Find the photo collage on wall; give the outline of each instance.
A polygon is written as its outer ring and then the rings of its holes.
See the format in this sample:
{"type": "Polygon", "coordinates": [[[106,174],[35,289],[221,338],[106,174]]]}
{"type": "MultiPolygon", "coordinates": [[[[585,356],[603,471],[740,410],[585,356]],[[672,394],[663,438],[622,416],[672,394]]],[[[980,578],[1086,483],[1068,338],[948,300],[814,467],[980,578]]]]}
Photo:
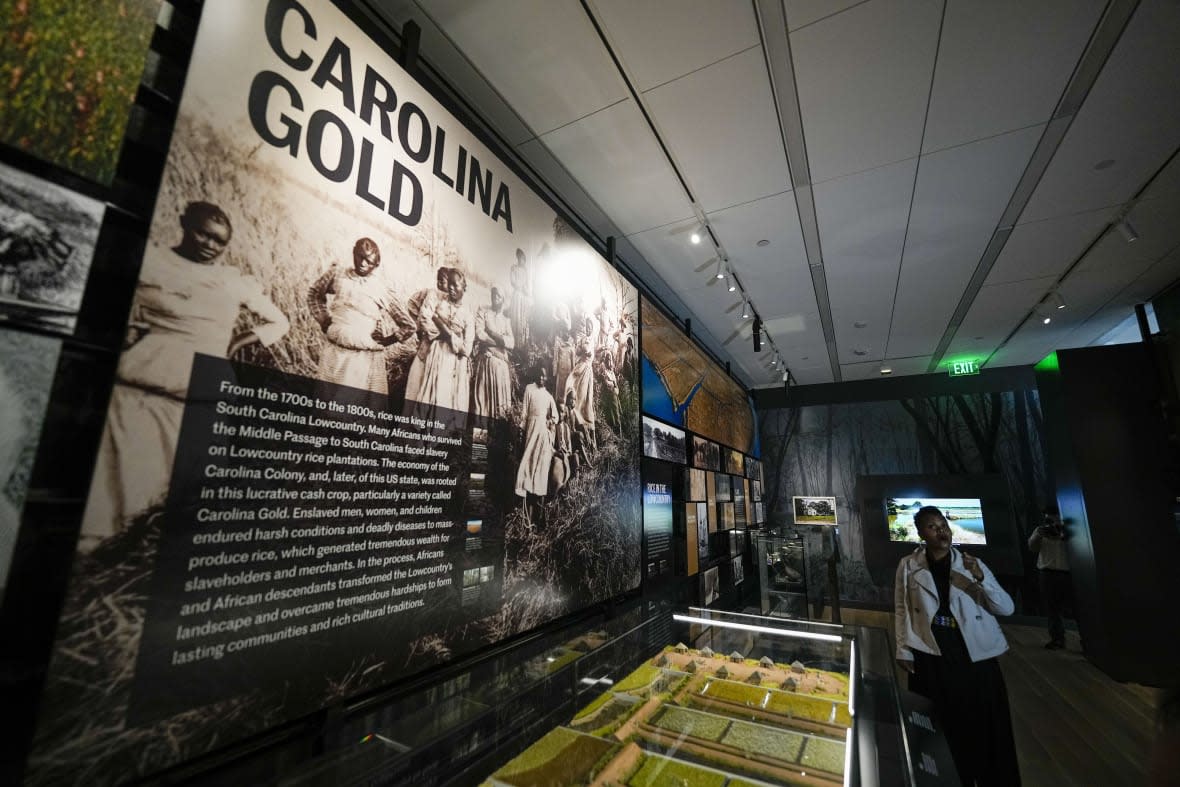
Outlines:
{"type": "Polygon", "coordinates": [[[733,560],[745,560],[745,529],[759,526],[763,521],[761,506],[761,462],[756,458],[757,438],[753,413],[747,394],[652,303],[641,301],[641,349],[645,446],[644,475],[665,471],[655,465],[676,464],[683,482],[676,486],[677,565],[679,573],[690,576],[698,573],[698,600],[708,604],[735,588],[733,560]]]}
{"type": "MultiPolygon", "coordinates": [[[[414,80],[331,0],[273,4],[205,1],[128,322],[29,763],[30,779],[53,784],[74,773],[134,762],[126,778],[137,778],[349,696],[380,687],[640,586],[642,504],[637,291],[521,178],[414,80]],[[389,97],[375,113],[353,113],[366,80],[389,97]],[[286,53],[299,50],[320,62],[319,69],[298,67],[286,53]],[[102,634],[122,626],[117,642],[102,634]]],[[[23,225],[68,277],[15,266],[15,300],[24,311],[73,310],[100,212],[54,192],[23,225]]],[[[0,170],[0,198],[27,185],[0,170]]]]}

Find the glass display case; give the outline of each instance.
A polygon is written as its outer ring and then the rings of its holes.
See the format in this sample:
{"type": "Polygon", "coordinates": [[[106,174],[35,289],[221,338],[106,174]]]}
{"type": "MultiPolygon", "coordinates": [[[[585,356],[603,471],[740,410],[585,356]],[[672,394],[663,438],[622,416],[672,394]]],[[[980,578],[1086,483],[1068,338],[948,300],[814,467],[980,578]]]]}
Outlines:
{"type": "Polygon", "coordinates": [[[693,608],[674,609],[649,604],[598,626],[566,631],[505,653],[434,686],[356,716],[340,727],[332,751],[288,784],[363,784],[379,783],[531,785],[626,785],[681,784],[750,785],[915,784],[902,729],[900,702],[884,630],[693,608]]]}
{"type": "Polygon", "coordinates": [[[756,534],[755,543],[755,552],[759,568],[761,614],[791,618],[808,618],[807,565],[803,537],[796,535],[786,535],[770,532],[756,534]]]}

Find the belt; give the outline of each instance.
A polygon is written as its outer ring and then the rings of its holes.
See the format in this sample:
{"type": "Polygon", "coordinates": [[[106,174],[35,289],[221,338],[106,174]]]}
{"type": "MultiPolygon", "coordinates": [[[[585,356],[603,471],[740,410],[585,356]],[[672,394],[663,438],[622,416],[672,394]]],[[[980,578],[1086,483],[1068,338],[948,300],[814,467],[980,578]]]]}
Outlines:
{"type": "Polygon", "coordinates": [[[957,622],[952,615],[934,615],[931,621],[933,626],[937,626],[955,629],[958,628],[957,622]]]}

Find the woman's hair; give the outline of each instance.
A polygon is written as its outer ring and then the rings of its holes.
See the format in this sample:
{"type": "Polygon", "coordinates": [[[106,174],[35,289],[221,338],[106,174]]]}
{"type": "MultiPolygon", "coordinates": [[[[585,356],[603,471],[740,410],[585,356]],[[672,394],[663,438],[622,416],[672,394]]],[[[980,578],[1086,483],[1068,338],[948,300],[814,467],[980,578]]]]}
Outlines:
{"type": "Polygon", "coordinates": [[[923,506],[914,514],[913,519],[916,526],[921,526],[923,519],[936,516],[945,520],[945,516],[941,510],[935,506],[923,506]]]}
{"type": "Polygon", "coordinates": [[[354,243],[353,256],[360,254],[371,254],[375,255],[376,260],[380,262],[380,251],[375,241],[367,237],[362,237],[354,243]]]}
{"type": "Polygon", "coordinates": [[[180,218],[180,223],[183,228],[193,227],[206,220],[212,220],[225,226],[232,233],[232,224],[226,213],[218,205],[205,201],[194,201],[187,204],[180,218]]]}

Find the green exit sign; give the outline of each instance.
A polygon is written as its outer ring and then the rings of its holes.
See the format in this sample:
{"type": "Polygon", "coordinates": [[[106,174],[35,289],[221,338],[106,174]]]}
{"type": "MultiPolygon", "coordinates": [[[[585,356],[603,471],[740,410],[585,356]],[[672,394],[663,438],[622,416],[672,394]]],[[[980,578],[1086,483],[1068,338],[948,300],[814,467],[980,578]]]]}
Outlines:
{"type": "Polygon", "coordinates": [[[949,369],[949,376],[954,377],[980,374],[980,367],[978,362],[974,360],[956,362],[952,363],[949,369]]]}

